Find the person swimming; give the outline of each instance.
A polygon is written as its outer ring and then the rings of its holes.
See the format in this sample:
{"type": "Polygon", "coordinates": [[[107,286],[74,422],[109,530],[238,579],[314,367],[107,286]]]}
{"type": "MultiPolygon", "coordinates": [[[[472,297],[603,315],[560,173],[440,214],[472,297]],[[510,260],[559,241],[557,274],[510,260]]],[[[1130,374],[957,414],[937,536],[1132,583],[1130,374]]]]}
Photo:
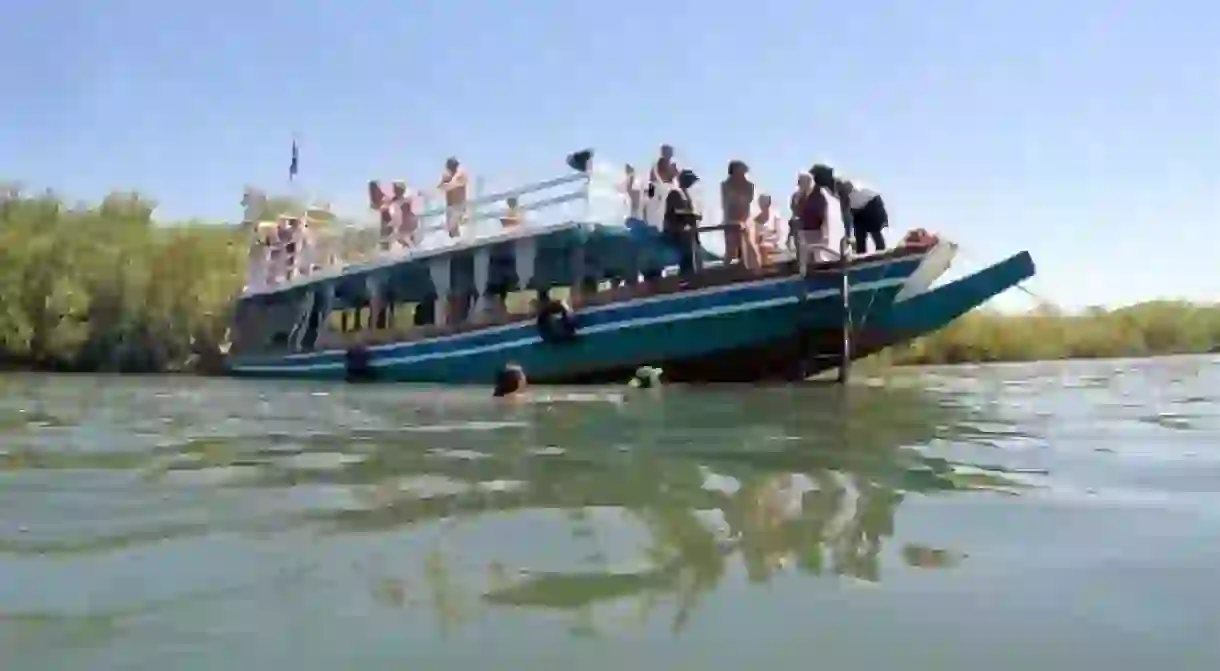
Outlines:
{"type": "Polygon", "coordinates": [[[522,367],[511,363],[504,366],[495,376],[493,396],[498,398],[515,396],[523,393],[529,383],[522,367]]]}
{"type": "Polygon", "coordinates": [[[661,386],[661,377],[664,371],[660,368],[651,366],[642,366],[635,371],[632,379],[628,383],[630,387],[645,389],[661,386]]]}

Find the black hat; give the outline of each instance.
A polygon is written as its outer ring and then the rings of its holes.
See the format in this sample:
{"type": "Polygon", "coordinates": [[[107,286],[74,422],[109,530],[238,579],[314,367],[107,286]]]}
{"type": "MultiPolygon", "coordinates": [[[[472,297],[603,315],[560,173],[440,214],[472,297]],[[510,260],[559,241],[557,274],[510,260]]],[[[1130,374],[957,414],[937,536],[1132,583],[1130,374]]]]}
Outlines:
{"type": "Polygon", "coordinates": [[[569,167],[578,172],[587,173],[589,171],[593,157],[593,149],[586,149],[570,154],[567,158],[566,162],[569,167]]]}
{"type": "Polygon", "coordinates": [[[817,186],[828,188],[833,186],[835,178],[833,168],[824,164],[815,164],[809,171],[813,178],[814,182],[817,186]]]}
{"type": "Polygon", "coordinates": [[[494,384],[493,395],[497,397],[507,396],[521,391],[527,384],[527,379],[524,370],[518,365],[510,363],[506,365],[496,373],[494,384]]]}
{"type": "Polygon", "coordinates": [[[683,185],[690,186],[699,181],[699,178],[693,170],[689,169],[684,169],[679,172],[678,179],[677,177],[679,185],[683,185]]]}

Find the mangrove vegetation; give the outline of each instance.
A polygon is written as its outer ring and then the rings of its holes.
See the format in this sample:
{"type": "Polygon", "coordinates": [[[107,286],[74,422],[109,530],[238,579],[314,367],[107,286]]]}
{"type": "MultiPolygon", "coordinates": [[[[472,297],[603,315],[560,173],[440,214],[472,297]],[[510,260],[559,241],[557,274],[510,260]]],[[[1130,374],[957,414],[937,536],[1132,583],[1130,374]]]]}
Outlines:
{"type": "MultiPolygon", "coordinates": [[[[113,193],[96,204],[70,204],[53,192],[28,193],[13,185],[0,185],[0,367],[46,370],[133,372],[158,372],[187,369],[202,358],[217,357],[225,335],[231,302],[243,283],[251,232],[239,225],[199,221],[159,222],[154,219],[155,202],[135,193],[113,193]]],[[[1220,306],[1157,300],[1114,310],[1094,309],[1072,314],[1045,308],[1024,315],[978,310],[935,334],[888,353],[885,359],[897,364],[929,364],[1074,358],[1123,357],[1215,351],[1220,348],[1220,306]]],[[[267,198],[261,216],[267,218],[301,206],[285,198],[267,198]]]]}
{"type": "MultiPolygon", "coordinates": [[[[27,194],[14,184],[0,185],[0,367],[79,371],[156,372],[180,369],[203,357],[214,356],[224,336],[230,301],[242,286],[249,233],[236,226],[194,221],[161,224],[153,219],[155,203],[136,193],[112,193],[97,204],[69,204],[54,193],[27,194]]],[[[267,208],[288,207],[284,199],[268,199],[267,208]]]]}

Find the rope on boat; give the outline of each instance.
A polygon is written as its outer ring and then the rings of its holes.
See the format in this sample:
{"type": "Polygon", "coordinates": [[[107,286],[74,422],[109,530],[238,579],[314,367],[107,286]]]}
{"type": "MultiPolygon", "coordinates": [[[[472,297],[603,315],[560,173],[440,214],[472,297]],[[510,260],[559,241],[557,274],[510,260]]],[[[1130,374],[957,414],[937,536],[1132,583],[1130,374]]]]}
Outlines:
{"type": "MultiPolygon", "coordinates": [[[[1025,286],[1025,282],[1020,282],[1013,287],[1025,294],[1036,302],[1039,307],[1045,307],[1059,312],[1063,311],[1062,307],[1055,301],[1037,293],[1025,286]]],[[[966,261],[984,268],[987,264],[980,263],[979,259],[970,254],[966,253],[964,247],[960,242],[956,242],[959,254],[967,258],[966,261]]]]}
{"type": "MultiPolygon", "coordinates": [[[[869,301],[862,316],[861,324],[865,323],[870,314],[881,287],[875,286],[870,293],[869,301]]],[[[874,282],[879,284],[886,281],[889,277],[890,271],[899,264],[891,263],[886,265],[885,269],[879,279],[874,282]]],[[[850,305],[850,300],[848,300],[848,308],[849,326],[853,327],[853,336],[856,332],[854,326],[851,320],[850,305]]]]}

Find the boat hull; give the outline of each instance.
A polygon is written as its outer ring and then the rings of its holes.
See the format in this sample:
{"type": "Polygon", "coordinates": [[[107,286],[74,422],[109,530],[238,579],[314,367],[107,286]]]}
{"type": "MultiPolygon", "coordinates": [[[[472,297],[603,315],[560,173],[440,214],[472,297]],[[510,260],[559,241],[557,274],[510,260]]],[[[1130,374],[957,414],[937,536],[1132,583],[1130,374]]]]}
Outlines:
{"type": "MultiPolygon", "coordinates": [[[[1028,252],[1022,252],[979,272],[932,290],[889,301],[886,308],[873,315],[851,333],[851,360],[857,360],[938,330],[1002,292],[1033,276],[1036,268],[1028,252]]],[[[841,327],[814,326],[788,336],[735,349],[727,349],[703,356],[684,357],[661,362],[667,380],[677,382],[753,382],[769,380],[788,380],[838,367],[842,360],[843,333],[841,327]]],[[[633,372],[624,368],[574,380],[581,382],[603,382],[623,379],[633,372]]]]}
{"type": "MultiPolygon", "coordinates": [[[[368,347],[370,379],[387,382],[489,383],[499,369],[511,361],[524,367],[532,381],[546,383],[583,383],[623,381],[642,364],[660,365],[671,382],[753,381],[790,378],[838,364],[841,345],[842,302],[839,273],[821,271],[802,278],[790,275],[648,297],[576,311],[577,336],[568,342],[544,342],[532,321],[421,340],[368,347]]],[[[861,356],[939,327],[978,304],[973,294],[1003,291],[995,274],[972,280],[970,297],[957,290],[947,300],[928,302],[939,291],[924,291],[948,264],[944,248],[855,265],[850,272],[851,308],[855,329],[853,354],[861,356]],[[916,306],[894,312],[904,302],[916,306]]],[[[240,376],[339,380],[349,378],[345,352],[338,350],[267,357],[232,357],[228,362],[229,373],[240,376]]]]}

